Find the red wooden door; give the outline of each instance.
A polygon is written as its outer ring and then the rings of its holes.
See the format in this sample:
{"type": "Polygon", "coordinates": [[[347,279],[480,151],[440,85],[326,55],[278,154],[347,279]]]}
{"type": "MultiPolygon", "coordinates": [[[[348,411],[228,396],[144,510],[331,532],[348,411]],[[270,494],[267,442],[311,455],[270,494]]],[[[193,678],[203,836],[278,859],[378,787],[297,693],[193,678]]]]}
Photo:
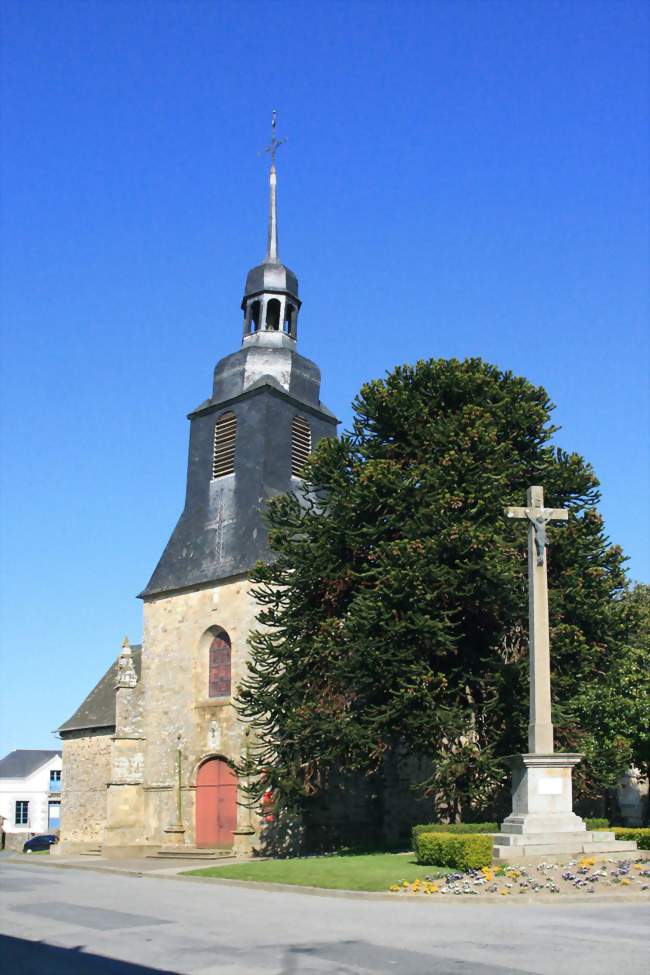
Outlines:
{"type": "Polygon", "coordinates": [[[233,840],[233,832],[236,828],[237,811],[236,800],[237,779],[233,770],[224,760],[215,758],[204,762],[198,770],[196,792],[196,847],[209,847],[223,846],[231,848],[233,840]]]}

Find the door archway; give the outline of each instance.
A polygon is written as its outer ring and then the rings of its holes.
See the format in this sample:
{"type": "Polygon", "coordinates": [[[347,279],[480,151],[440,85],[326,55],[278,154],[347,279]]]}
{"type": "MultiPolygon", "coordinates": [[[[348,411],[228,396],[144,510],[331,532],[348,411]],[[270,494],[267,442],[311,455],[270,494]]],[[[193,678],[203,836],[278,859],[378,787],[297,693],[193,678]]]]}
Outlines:
{"type": "Polygon", "coordinates": [[[232,848],[233,834],[237,824],[237,779],[234,771],[225,760],[218,758],[210,758],[199,767],[196,785],[196,846],[205,848],[220,847],[232,848]]]}

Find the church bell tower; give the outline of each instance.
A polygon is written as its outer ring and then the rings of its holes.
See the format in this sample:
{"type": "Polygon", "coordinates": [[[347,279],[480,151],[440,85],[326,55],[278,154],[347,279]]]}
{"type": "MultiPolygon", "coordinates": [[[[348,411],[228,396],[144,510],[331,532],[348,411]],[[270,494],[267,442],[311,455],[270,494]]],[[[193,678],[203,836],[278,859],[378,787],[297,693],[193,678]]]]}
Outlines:
{"type": "Polygon", "coordinates": [[[265,259],[247,273],[242,305],[243,335],[241,348],[216,363],[212,395],[189,415],[191,426],[185,507],[152,577],[141,596],[147,598],[199,586],[250,570],[257,560],[269,556],[262,512],[270,496],[298,488],[303,465],[314,446],[323,437],[336,435],[337,419],[320,401],[320,371],[316,364],[298,353],[299,286],[296,274],[280,261],[278,247],[276,153],[283,140],[276,139],[274,114],[272,140],[267,150],[271,155],[268,235],[265,259]]]}
{"type": "Polygon", "coordinates": [[[66,797],[63,820],[63,843],[84,848],[99,843],[106,856],[140,855],[157,850],[182,851],[195,847],[248,853],[255,845],[259,822],[245,801],[236,770],[249,745],[248,728],[240,721],[235,702],[236,689],[246,672],[249,634],[257,625],[258,606],[251,591],[250,572],[257,560],[271,558],[263,515],[270,497],[301,488],[304,464],[320,438],[336,436],[337,418],[320,402],[320,373],[317,365],[297,352],[300,301],[297,276],[280,261],[278,249],[276,152],[275,121],[271,146],[269,226],[265,258],[247,274],[242,304],[243,330],[241,348],[217,362],[211,396],[189,414],[190,435],[185,506],[143,593],[143,639],[141,647],[125,646],[117,660],[61,731],[66,743],[66,797]]]}

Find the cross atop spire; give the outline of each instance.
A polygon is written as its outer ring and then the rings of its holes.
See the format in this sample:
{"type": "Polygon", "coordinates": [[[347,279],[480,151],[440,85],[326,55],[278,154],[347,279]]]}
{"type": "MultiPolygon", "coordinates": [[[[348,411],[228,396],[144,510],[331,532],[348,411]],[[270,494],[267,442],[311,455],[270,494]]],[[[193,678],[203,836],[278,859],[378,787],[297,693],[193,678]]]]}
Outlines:
{"type": "Polygon", "coordinates": [[[272,113],[272,130],[271,141],[264,151],[270,154],[271,158],[270,177],[270,203],[268,236],[266,262],[273,263],[278,263],[278,242],[277,219],[276,190],[277,180],[275,163],[277,152],[280,146],[287,141],[286,138],[278,139],[276,135],[277,119],[277,113],[275,108],[272,113]]]}
{"type": "Polygon", "coordinates": [[[277,121],[277,112],[274,108],[272,112],[272,118],[271,125],[272,129],[271,140],[268,146],[264,150],[265,153],[270,153],[271,157],[271,167],[273,171],[275,168],[275,163],[277,152],[280,146],[286,142],[287,138],[278,139],[276,135],[277,121]]]}

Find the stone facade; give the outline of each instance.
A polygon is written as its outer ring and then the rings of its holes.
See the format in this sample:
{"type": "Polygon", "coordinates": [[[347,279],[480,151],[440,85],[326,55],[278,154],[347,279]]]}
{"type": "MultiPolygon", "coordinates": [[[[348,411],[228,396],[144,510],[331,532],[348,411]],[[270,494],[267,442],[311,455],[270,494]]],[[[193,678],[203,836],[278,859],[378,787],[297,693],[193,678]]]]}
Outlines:
{"type": "Polygon", "coordinates": [[[87,729],[69,732],[63,740],[63,783],[61,814],[61,844],[51,849],[53,853],[79,851],[99,846],[103,842],[104,830],[106,823],[106,797],[111,768],[111,729],[87,729]]]}
{"type": "MultiPolygon", "coordinates": [[[[144,605],[144,648],[142,673],[146,697],[144,728],[146,741],[145,773],[142,781],[146,821],[145,842],[161,845],[178,843],[178,833],[169,830],[178,825],[178,752],[181,759],[181,821],[185,844],[194,845],[196,776],[200,764],[210,757],[222,757],[229,761],[238,761],[245,747],[244,728],[238,720],[231,698],[209,698],[208,693],[208,653],[214,627],[222,627],[228,634],[232,643],[231,676],[233,692],[244,675],[248,652],[247,637],[254,625],[256,609],[246,575],[195,591],[149,600],[144,605]]],[[[238,828],[245,835],[252,825],[249,809],[238,806],[238,828]]]]}
{"type": "MultiPolygon", "coordinates": [[[[195,845],[195,793],[198,767],[207,759],[216,756],[234,764],[246,750],[245,728],[237,717],[231,697],[209,698],[209,649],[215,629],[226,630],[232,643],[231,672],[232,692],[244,675],[248,651],[247,636],[254,625],[256,609],[246,574],[193,591],[146,599],[144,606],[144,635],[139,678],[125,646],[109,676],[115,693],[115,729],[67,731],[64,735],[65,796],[63,805],[61,853],[101,845],[106,856],[129,856],[165,846],[195,845]]],[[[254,815],[244,804],[239,804],[233,847],[240,852],[248,852],[253,842],[256,822],[254,815]]]]}

